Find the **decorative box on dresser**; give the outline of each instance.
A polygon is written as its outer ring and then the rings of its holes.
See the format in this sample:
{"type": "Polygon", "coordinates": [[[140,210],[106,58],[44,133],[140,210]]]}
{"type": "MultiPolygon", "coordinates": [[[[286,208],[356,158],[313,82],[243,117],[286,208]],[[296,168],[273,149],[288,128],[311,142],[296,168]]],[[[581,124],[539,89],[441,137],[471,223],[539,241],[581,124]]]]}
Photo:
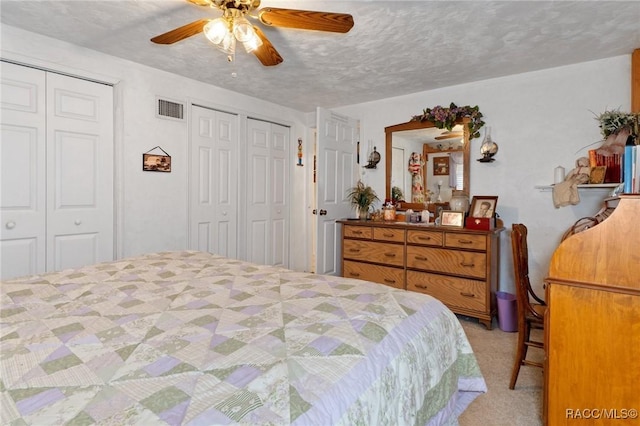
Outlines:
{"type": "Polygon", "coordinates": [[[545,423],[551,425],[564,425],[579,424],[602,425],[615,424],[640,425],[638,414],[640,407],[640,225],[640,195],[621,195],[619,204],[607,219],[590,229],[571,236],[561,243],[551,258],[549,276],[546,280],[546,301],[548,306],[545,318],[545,423]]]}
{"type": "Polygon", "coordinates": [[[348,220],[337,221],[342,224],[342,266],[343,276],[371,281],[403,289],[429,294],[440,300],[454,312],[476,318],[488,328],[492,327],[492,318],[496,314],[495,297],[499,276],[499,234],[504,228],[488,230],[473,230],[429,225],[348,220]]]}

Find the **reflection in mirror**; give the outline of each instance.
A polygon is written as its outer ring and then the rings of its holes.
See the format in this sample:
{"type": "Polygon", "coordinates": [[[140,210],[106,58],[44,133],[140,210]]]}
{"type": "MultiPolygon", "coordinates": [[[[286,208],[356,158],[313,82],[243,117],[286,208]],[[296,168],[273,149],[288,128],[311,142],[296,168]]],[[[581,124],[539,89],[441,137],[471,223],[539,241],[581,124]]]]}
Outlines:
{"type": "Polygon", "coordinates": [[[433,123],[413,121],[386,128],[386,198],[393,199],[398,192],[402,192],[404,201],[414,203],[437,202],[449,202],[453,190],[459,190],[468,194],[469,184],[469,137],[466,123],[468,119],[462,119],[450,130],[435,128],[433,123]]]}

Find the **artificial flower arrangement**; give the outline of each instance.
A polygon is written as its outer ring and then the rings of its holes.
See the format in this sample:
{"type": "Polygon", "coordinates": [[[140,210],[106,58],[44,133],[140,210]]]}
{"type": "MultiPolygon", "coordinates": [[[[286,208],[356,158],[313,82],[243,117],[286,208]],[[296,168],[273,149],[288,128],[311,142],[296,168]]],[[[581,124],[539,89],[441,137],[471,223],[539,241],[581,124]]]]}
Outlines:
{"type": "Polygon", "coordinates": [[[605,140],[611,135],[616,135],[623,131],[627,131],[630,135],[638,136],[638,130],[640,122],[640,114],[622,112],[618,109],[614,110],[608,110],[596,116],[596,120],[598,120],[603,140],[605,140]]]}
{"type": "Polygon", "coordinates": [[[480,130],[485,123],[482,119],[483,115],[479,110],[479,106],[458,106],[452,102],[448,108],[439,105],[432,108],[427,108],[423,110],[423,114],[412,117],[411,121],[431,121],[437,128],[451,130],[456,123],[456,121],[465,117],[469,117],[470,121],[468,124],[470,139],[480,137],[480,130]]]}

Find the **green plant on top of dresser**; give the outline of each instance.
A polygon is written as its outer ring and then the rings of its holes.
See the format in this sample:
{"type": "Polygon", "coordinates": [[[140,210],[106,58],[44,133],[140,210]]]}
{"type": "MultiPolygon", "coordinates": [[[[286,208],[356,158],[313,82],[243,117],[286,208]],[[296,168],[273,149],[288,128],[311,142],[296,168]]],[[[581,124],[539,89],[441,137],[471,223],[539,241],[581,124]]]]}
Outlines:
{"type": "Polygon", "coordinates": [[[373,188],[365,184],[359,180],[356,185],[348,190],[347,196],[352,206],[358,209],[358,212],[360,219],[366,219],[370,209],[374,202],[380,199],[379,198],[373,188]]]}

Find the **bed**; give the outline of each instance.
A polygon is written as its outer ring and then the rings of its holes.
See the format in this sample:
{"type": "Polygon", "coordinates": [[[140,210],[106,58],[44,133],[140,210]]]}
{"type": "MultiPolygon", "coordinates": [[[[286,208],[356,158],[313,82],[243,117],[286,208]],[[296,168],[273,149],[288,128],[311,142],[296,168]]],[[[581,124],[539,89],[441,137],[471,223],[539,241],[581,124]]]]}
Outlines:
{"type": "Polygon", "coordinates": [[[457,424],[457,416],[487,387],[458,318],[440,302],[428,296],[359,280],[297,272],[194,251],[156,253],[79,268],[6,281],[1,284],[0,388],[1,424],[59,425],[64,424],[213,425],[234,424],[267,425],[358,425],[457,424]]]}

